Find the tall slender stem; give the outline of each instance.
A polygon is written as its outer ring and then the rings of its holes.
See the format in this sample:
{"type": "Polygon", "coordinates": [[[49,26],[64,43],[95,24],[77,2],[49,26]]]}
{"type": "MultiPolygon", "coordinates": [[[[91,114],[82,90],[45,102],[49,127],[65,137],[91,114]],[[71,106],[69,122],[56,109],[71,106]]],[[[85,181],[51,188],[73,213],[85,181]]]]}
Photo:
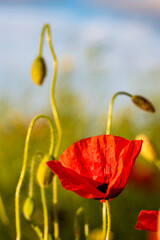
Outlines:
{"type": "Polygon", "coordinates": [[[30,174],[29,187],[29,195],[28,193],[29,197],[31,197],[32,199],[33,195],[33,180],[34,172],[34,168],[36,156],[35,154],[32,158],[30,170],[30,174]]]}
{"type": "MultiPolygon", "coordinates": [[[[109,202],[107,199],[107,201],[103,203],[102,212],[103,229],[103,240],[109,240],[110,236],[111,224],[111,220],[110,209],[109,202]],[[106,218],[107,220],[107,229],[106,226],[106,218]],[[106,216],[107,213],[107,218],[106,216]],[[107,230],[107,234],[106,232],[107,230]]],[[[114,94],[112,98],[109,106],[107,122],[106,133],[106,135],[109,135],[111,131],[112,117],[112,113],[113,105],[115,98],[119,95],[125,95],[129,97],[132,97],[132,95],[126,92],[116,92],[118,93],[114,94]]]]}
{"type": "MultiPolygon", "coordinates": [[[[51,37],[50,26],[47,24],[45,24],[42,29],[39,46],[39,56],[41,56],[42,52],[43,42],[45,30],[47,31],[47,39],[48,43],[51,53],[53,60],[53,65],[54,69],[53,73],[51,89],[50,94],[50,98],[52,110],[56,126],[57,132],[57,140],[54,151],[54,159],[57,159],[59,152],[62,140],[62,131],[58,114],[55,102],[55,85],[56,81],[58,64],[57,65],[57,60],[54,49],[52,44],[51,37]]],[[[57,200],[57,179],[56,181],[57,176],[54,176],[53,187],[53,202],[55,211],[54,212],[54,238],[57,239],[58,239],[59,235],[58,217],[57,204],[57,200]]]]}
{"type": "Polygon", "coordinates": [[[106,240],[110,240],[110,236],[111,224],[111,220],[110,207],[108,199],[106,202],[107,212],[107,221],[108,225],[107,223],[107,229],[106,240]]]}
{"type": "Polygon", "coordinates": [[[44,187],[40,187],[41,191],[41,197],[43,209],[44,219],[44,240],[48,240],[48,215],[47,206],[46,202],[45,191],[44,187]]]}
{"type": "Polygon", "coordinates": [[[21,234],[20,217],[19,200],[20,192],[23,181],[25,175],[27,162],[28,156],[29,143],[30,141],[32,131],[34,126],[36,122],[39,118],[43,118],[48,122],[50,129],[51,138],[50,145],[49,153],[51,154],[53,153],[54,145],[54,132],[52,123],[49,117],[48,117],[44,115],[37,115],[37,116],[33,118],[29,126],[25,142],[24,155],[23,161],[22,168],[19,180],[16,188],[15,199],[15,213],[16,231],[16,240],[20,240],[21,238],[21,234]]]}
{"type": "Polygon", "coordinates": [[[103,202],[102,211],[102,223],[103,225],[102,226],[103,232],[102,235],[103,233],[102,238],[104,240],[106,239],[106,233],[107,227],[106,229],[107,222],[106,217],[107,219],[106,214],[106,202],[103,202]]]}
{"type": "Polygon", "coordinates": [[[121,94],[124,95],[128,95],[126,96],[132,97],[132,95],[126,92],[116,92],[118,93],[114,94],[111,100],[109,107],[108,113],[107,124],[106,131],[106,135],[109,135],[111,130],[112,118],[112,110],[114,101],[117,96],[121,94]]]}
{"type": "Polygon", "coordinates": [[[53,181],[53,197],[54,213],[54,220],[53,224],[54,228],[54,238],[57,239],[59,238],[59,231],[58,216],[58,208],[57,203],[58,205],[57,194],[57,178],[54,174],[53,181]]]}
{"type": "Polygon", "coordinates": [[[57,60],[54,49],[52,44],[51,37],[50,26],[47,24],[45,24],[42,29],[40,38],[39,49],[39,55],[43,54],[42,53],[43,42],[45,30],[47,31],[47,39],[48,43],[51,53],[53,60],[53,65],[54,69],[53,73],[51,89],[50,96],[52,110],[56,126],[57,130],[57,141],[56,146],[54,152],[54,154],[55,160],[58,156],[60,147],[62,140],[62,131],[58,114],[55,102],[55,97],[54,99],[55,91],[55,86],[57,74],[57,69],[58,67],[57,60]]]}

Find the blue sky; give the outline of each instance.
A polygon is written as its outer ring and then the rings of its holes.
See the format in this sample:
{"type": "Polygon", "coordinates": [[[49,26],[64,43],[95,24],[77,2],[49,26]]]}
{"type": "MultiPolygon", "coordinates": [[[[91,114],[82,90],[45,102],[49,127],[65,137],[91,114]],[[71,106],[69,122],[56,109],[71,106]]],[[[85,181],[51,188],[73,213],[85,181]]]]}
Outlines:
{"type": "Polygon", "coordinates": [[[39,37],[43,24],[47,22],[50,24],[52,31],[52,37],[59,64],[59,76],[62,76],[66,64],[70,65],[71,70],[70,77],[67,81],[71,89],[81,97],[89,111],[105,111],[107,103],[115,92],[121,90],[153,97],[159,94],[160,60],[160,35],[159,26],[160,20],[154,12],[153,3],[150,12],[146,11],[146,7],[139,8],[135,6],[132,11],[126,7],[125,1],[113,1],[113,4],[104,4],[102,0],[98,6],[96,1],[67,1],[62,0],[58,1],[38,1],[28,1],[20,4],[18,1],[1,1],[0,6],[0,50],[1,54],[0,63],[0,95],[9,98],[10,102],[11,108],[17,109],[23,113],[27,111],[39,111],[44,104],[43,98],[39,98],[39,95],[47,96],[49,88],[52,71],[52,62],[46,41],[45,42],[44,55],[47,60],[48,70],[48,74],[46,82],[42,88],[38,88],[32,84],[30,77],[30,68],[33,60],[37,53],[39,37]],[[24,105],[20,99],[27,99],[27,102],[24,110],[24,105]]]}

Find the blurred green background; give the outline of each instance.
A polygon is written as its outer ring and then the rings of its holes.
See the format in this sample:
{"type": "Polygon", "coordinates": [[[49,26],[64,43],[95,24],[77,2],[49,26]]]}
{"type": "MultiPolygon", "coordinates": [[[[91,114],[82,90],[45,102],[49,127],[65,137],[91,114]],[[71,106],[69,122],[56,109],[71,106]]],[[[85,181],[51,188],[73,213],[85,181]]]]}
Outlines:
{"type": "MultiPolygon", "coordinates": [[[[69,146],[80,139],[105,133],[108,106],[112,95],[118,91],[126,91],[132,94],[140,94],[151,100],[157,110],[155,114],[150,114],[142,111],[134,106],[128,97],[120,96],[116,99],[113,111],[113,121],[112,134],[130,139],[134,139],[138,133],[144,133],[151,139],[159,154],[159,141],[160,128],[159,115],[160,59],[159,4],[155,1],[145,3],[141,0],[141,4],[133,2],[120,0],[111,4],[107,1],[62,1],[0,1],[0,50],[1,54],[0,65],[0,181],[1,195],[9,221],[7,225],[0,216],[0,239],[15,239],[14,195],[22,165],[24,144],[28,126],[31,120],[36,114],[42,113],[52,116],[49,100],[49,96],[52,72],[52,61],[46,40],[44,44],[44,55],[46,60],[48,72],[46,80],[42,87],[38,87],[33,84],[30,77],[30,70],[32,62],[37,54],[39,37],[43,24],[47,22],[51,25],[53,41],[59,64],[58,76],[56,87],[56,101],[63,132],[62,152],[69,146]]],[[[140,239],[146,239],[146,232],[135,230],[134,228],[139,211],[143,209],[158,210],[160,206],[160,196],[159,171],[152,165],[139,156],[135,166],[135,172],[131,177],[125,189],[118,197],[111,201],[112,225],[112,231],[115,239],[127,240],[140,239]]],[[[62,239],[74,239],[73,230],[73,217],[79,206],[83,206],[88,216],[90,231],[101,226],[101,209],[102,205],[99,201],[83,199],[75,194],[63,189],[58,182],[59,215],[60,225],[60,235],[62,239]]],[[[30,160],[35,150],[47,152],[49,143],[49,130],[45,123],[40,120],[34,129],[30,147],[27,171],[21,194],[21,207],[27,195],[30,160]]],[[[33,220],[43,231],[43,216],[40,195],[40,191],[35,179],[34,189],[36,201],[36,208],[33,220]]],[[[22,239],[38,239],[28,222],[21,215],[22,231],[22,239]]],[[[46,191],[50,222],[50,232],[54,231],[52,223],[53,218],[52,207],[52,187],[46,191]]],[[[85,239],[82,227],[84,218],[81,218],[81,239],[85,239]]]]}

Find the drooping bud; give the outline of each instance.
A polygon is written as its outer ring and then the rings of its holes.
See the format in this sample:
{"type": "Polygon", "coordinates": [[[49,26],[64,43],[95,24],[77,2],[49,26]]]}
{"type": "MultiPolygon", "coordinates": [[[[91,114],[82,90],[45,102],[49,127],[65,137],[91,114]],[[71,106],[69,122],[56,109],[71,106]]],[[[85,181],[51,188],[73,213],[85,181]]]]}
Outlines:
{"type": "Polygon", "coordinates": [[[148,137],[144,134],[140,134],[136,136],[136,140],[138,140],[142,139],[143,141],[142,148],[140,154],[147,160],[151,162],[155,160],[157,156],[157,152],[153,144],[148,137]]]}
{"type": "Polygon", "coordinates": [[[53,173],[47,165],[46,162],[50,160],[54,160],[48,155],[45,155],[42,160],[38,168],[37,173],[37,178],[38,184],[42,187],[48,187],[51,183],[53,179],[53,175],[54,175],[53,173]]]}
{"type": "Polygon", "coordinates": [[[32,217],[34,212],[35,206],[35,202],[33,198],[31,197],[27,197],[24,203],[23,208],[23,212],[24,216],[27,220],[31,220],[32,217]]]}
{"type": "Polygon", "coordinates": [[[42,57],[38,56],[39,57],[36,57],[33,63],[31,71],[31,75],[33,82],[37,85],[41,85],[43,82],[46,75],[46,65],[44,59],[42,57]]]}
{"type": "Polygon", "coordinates": [[[130,98],[132,98],[133,103],[143,110],[150,112],[153,112],[151,113],[155,112],[155,109],[151,102],[149,101],[145,98],[141,96],[137,95],[134,95],[130,98]]]}

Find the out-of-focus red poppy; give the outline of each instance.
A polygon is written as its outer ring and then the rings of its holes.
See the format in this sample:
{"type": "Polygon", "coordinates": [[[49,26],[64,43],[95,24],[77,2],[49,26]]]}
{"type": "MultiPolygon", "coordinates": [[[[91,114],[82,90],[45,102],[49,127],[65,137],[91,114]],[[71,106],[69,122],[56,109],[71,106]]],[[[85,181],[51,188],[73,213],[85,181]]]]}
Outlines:
{"type": "Polygon", "coordinates": [[[157,211],[141,210],[143,211],[140,211],[137,221],[135,228],[139,230],[149,231],[156,232],[158,231],[158,216],[159,212],[157,211]]]}
{"type": "Polygon", "coordinates": [[[158,181],[159,177],[157,172],[155,168],[149,165],[144,164],[137,161],[132,170],[128,180],[131,186],[140,188],[142,192],[143,191],[147,191],[148,195],[149,194],[158,190],[159,189],[159,185],[158,181]]]}
{"type": "Polygon", "coordinates": [[[159,240],[159,233],[157,232],[147,232],[146,236],[146,240],[159,240]]]}
{"type": "Polygon", "coordinates": [[[121,137],[110,135],[101,135],[81,140],[73,144],[62,153],[58,161],[50,161],[46,163],[50,168],[59,178],[63,187],[67,190],[73,191],[77,194],[85,198],[96,199],[111,199],[117,196],[123,189],[126,184],[129,175],[136,158],[140,152],[142,144],[142,140],[136,140],[130,141],[121,137]]]}

